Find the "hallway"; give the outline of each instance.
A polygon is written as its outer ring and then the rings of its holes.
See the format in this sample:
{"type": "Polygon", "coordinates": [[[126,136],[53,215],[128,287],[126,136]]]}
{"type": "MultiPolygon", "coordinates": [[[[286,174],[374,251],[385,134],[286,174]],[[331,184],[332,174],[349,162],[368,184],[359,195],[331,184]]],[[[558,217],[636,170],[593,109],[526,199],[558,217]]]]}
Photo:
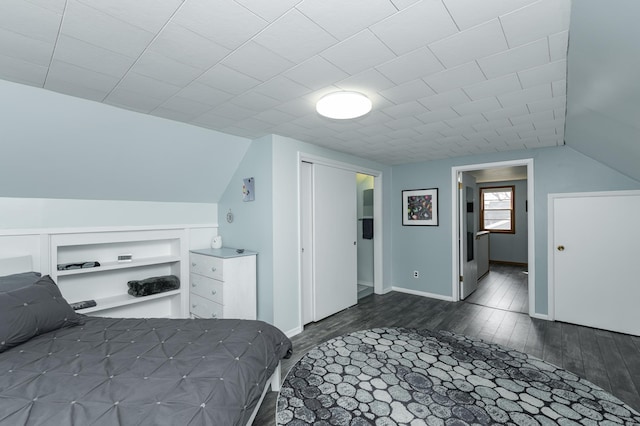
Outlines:
{"type": "Polygon", "coordinates": [[[528,275],[525,273],[527,269],[526,266],[509,265],[492,263],[488,274],[479,281],[477,290],[468,297],[465,302],[508,311],[528,314],[529,310],[528,285],[528,275]]]}

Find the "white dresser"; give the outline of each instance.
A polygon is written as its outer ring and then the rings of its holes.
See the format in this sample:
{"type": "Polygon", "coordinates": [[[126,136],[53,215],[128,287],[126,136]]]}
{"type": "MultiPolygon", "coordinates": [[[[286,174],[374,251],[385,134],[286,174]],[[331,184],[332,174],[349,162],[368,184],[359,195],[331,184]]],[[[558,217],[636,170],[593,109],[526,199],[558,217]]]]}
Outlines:
{"type": "Polygon", "coordinates": [[[190,312],[193,316],[201,318],[225,318],[256,319],[257,313],[256,280],[256,252],[246,250],[242,253],[237,253],[236,249],[230,248],[222,248],[220,249],[211,249],[191,250],[190,255],[190,312]]]}

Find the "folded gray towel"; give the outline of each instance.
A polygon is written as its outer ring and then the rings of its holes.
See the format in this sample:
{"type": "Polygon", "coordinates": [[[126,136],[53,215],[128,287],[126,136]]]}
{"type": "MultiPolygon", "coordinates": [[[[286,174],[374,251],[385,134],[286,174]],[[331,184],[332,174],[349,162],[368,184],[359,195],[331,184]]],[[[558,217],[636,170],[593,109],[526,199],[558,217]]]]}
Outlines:
{"type": "Polygon", "coordinates": [[[174,275],[168,275],[166,276],[151,277],[143,280],[136,280],[128,281],[128,288],[129,286],[128,294],[138,297],[164,292],[180,288],[180,282],[178,277],[174,275]]]}

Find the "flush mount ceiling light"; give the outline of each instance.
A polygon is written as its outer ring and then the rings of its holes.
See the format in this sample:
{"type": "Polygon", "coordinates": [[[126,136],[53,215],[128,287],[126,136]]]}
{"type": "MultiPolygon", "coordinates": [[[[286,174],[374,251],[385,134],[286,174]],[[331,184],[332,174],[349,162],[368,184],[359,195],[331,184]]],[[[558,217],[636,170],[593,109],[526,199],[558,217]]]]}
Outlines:
{"type": "Polygon", "coordinates": [[[328,94],[320,99],[316,105],[316,109],[319,114],[326,117],[334,119],[350,119],[359,117],[368,113],[372,108],[372,104],[371,100],[361,93],[355,92],[341,91],[328,94]]]}

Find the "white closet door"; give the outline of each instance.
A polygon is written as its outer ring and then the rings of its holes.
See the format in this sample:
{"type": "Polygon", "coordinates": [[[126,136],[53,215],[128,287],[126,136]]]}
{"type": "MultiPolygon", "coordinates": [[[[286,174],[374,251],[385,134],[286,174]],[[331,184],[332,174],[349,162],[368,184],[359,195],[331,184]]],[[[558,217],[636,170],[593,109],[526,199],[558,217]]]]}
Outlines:
{"type": "Polygon", "coordinates": [[[313,233],[314,245],[313,255],[314,259],[314,321],[319,320],[340,311],[357,303],[357,208],[356,176],[354,172],[318,164],[313,164],[314,229],[313,233]]]}
{"type": "Polygon", "coordinates": [[[552,199],[553,223],[553,238],[551,242],[553,253],[553,279],[555,294],[555,319],[598,328],[636,335],[640,335],[640,283],[635,267],[638,263],[638,245],[640,241],[639,213],[640,209],[640,195],[619,195],[615,193],[552,199]]]}

